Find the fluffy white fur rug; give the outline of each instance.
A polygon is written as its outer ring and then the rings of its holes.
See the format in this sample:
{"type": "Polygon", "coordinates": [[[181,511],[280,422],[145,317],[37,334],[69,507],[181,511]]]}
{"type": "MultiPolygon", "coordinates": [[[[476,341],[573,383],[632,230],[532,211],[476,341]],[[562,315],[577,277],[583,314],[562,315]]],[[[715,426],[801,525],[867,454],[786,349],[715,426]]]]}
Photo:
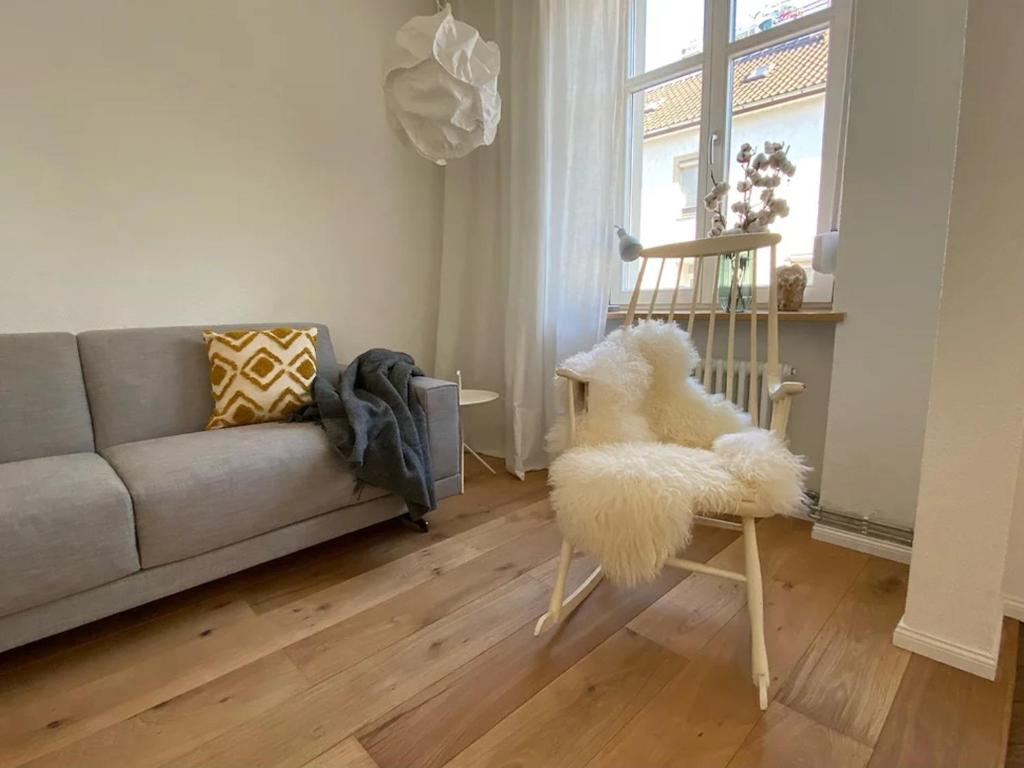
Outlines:
{"type": "Polygon", "coordinates": [[[749,499],[775,514],[788,514],[802,507],[805,466],[773,433],[751,427],[749,417],[719,395],[711,397],[691,375],[700,359],[687,334],[674,325],[645,320],[633,328],[616,330],[591,350],[569,358],[562,365],[589,380],[587,412],[577,415],[575,446],[569,447],[566,419],[559,419],[548,436],[552,452],[562,452],[550,468],[551,499],[563,534],[575,546],[597,557],[611,581],[630,585],[655,578],[666,561],[689,543],[694,514],[726,514],[734,511],[741,500],[749,499]]]}

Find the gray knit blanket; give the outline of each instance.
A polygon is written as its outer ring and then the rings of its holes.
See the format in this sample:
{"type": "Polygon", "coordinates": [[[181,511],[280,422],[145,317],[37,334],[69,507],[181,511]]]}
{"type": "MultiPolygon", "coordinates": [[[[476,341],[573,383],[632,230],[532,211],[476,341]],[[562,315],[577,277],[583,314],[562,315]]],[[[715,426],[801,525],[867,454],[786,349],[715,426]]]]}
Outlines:
{"type": "Polygon", "coordinates": [[[313,404],[301,410],[295,418],[302,421],[318,421],[325,431],[332,446],[348,461],[359,487],[366,484],[385,489],[406,501],[412,519],[417,520],[437,506],[431,468],[426,415],[413,390],[412,378],[424,375],[410,355],[385,349],[371,349],[358,356],[342,373],[337,386],[318,375],[312,386],[313,404]]]}

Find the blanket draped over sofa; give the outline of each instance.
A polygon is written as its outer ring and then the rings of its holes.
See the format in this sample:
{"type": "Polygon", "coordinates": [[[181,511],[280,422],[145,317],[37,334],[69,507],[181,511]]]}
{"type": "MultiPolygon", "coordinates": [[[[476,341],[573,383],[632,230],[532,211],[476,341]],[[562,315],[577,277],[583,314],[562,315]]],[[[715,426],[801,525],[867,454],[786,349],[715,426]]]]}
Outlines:
{"type": "Polygon", "coordinates": [[[297,414],[298,420],[319,420],[332,446],[348,460],[358,485],[366,484],[385,489],[405,500],[412,518],[417,520],[437,506],[431,467],[426,416],[413,391],[412,378],[424,375],[409,354],[383,349],[371,349],[358,356],[342,373],[337,386],[325,378],[317,377],[313,384],[313,404],[297,414]]]}
{"type": "Polygon", "coordinates": [[[586,412],[577,417],[574,445],[569,448],[567,419],[559,418],[548,437],[551,452],[563,451],[550,468],[551,499],[562,533],[573,545],[597,557],[611,581],[633,584],[655,578],[666,561],[689,543],[695,514],[716,515],[733,513],[741,501],[752,501],[767,514],[789,514],[802,507],[805,466],[773,432],[751,427],[749,417],[719,395],[709,395],[691,375],[700,359],[687,334],[673,324],[645,320],[635,327],[615,331],[591,350],[568,358],[562,367],[589,381],[586,412]]]}

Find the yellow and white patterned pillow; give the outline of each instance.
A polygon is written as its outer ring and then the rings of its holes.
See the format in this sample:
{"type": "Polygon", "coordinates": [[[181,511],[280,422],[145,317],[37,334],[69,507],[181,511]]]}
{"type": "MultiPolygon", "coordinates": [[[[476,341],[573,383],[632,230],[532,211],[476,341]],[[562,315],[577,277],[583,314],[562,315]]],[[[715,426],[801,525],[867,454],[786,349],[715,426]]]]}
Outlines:
{"type": "Polygon", "coordinates": [[[293,410],[312,402],[310,387],[316,373],[316,349],[317,327],[305,329],[279,328],[261,330],[234,330],[219,332],[207,330],[203,332],[208,354],[214,411],[207,425],[208,430],[249,424],[284,420],[293,410]]]}

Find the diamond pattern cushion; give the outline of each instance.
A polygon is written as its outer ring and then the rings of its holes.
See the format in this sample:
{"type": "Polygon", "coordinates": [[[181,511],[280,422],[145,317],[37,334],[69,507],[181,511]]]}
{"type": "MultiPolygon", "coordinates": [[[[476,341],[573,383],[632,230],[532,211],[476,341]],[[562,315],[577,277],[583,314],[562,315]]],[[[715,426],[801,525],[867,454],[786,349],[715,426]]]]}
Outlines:
{"type": "Polygon", "coordinates": [[[313,327],[305,329],[284,328],[228,330],[219,332],[208,330],[203,332],[210,366],[210,380],[215,409],[206,428],[211,429],[285,420],[292,411],[311,402],[310,386],[316,374],[316,340],[318,328],[313,327]]]}

